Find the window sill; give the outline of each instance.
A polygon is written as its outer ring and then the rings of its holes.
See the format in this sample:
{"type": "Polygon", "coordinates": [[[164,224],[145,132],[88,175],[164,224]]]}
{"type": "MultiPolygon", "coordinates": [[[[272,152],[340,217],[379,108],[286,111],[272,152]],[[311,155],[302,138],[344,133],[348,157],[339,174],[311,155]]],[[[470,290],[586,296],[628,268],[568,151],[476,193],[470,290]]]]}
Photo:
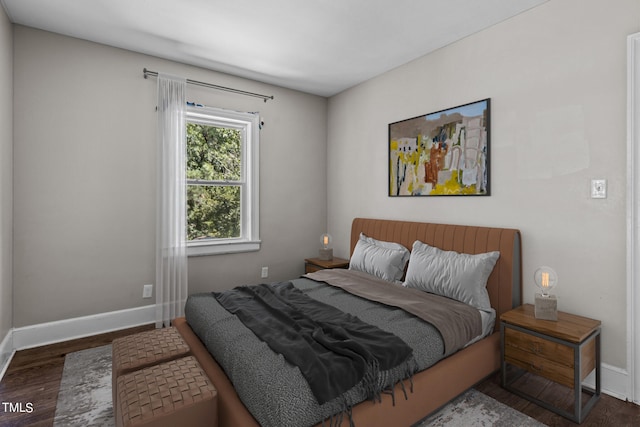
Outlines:
{"type": "Polygon", "coordinates": [[[248,252],[258,251],[260,249],[261,241],[245,241],[210,243],[190,243],[187,247],[187,256],[190,257],[215,255],[248,252]]]}

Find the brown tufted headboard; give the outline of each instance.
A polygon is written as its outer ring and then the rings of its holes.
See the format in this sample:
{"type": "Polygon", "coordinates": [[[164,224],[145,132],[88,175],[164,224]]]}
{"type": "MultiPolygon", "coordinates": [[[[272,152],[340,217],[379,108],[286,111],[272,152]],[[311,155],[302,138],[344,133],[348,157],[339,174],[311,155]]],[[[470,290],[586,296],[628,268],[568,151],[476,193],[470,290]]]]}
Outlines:
{"type": "MultiPolygon", "coordinates": [[[[496,311],[496,318],[499,319],[501,314],[513,308],[522,304],[522,294],[521,243],[519,230],[512,229],[426,223],[391,220],[356,218],[352,222],[350,252],[352,254],[361,232],[370,237],[380,240],[396,242],[402,244],[410,250],[415,240],[419,240],[425,243],[443,250],[451,250],[463,253],[474,254],[492,251],[500,251],[500,256],[493,271],[488,280],[487,287],[492,306],[496,311]]],[[[499,330],[499,324],[497,320],[495,330],[499,330]]]]}

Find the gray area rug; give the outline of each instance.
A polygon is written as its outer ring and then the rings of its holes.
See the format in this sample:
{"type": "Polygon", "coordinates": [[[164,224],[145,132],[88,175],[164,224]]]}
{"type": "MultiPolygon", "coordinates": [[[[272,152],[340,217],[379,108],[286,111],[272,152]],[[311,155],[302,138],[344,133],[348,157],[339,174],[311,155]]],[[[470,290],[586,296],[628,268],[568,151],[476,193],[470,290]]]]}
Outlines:
{"type": "Polygon", "coordinates": [[[488,426],[499,427],[542,427],[546,425],[474,389],[470,389],[466,392],[446,405],[417,426],[422,427],[437,427],[441,426],[454,427],[484,427],[488,426]]]}
{"type": "MultiPolygon", "coordinates": [[[[67,354],[65,358],[63,373],[54,421],[54,427],[83,426],[111,427],[115,425],[113,417],[111,386],[111,346],[109,345],[67,354]]],[[[421,427],[441,426],[456,427],[486,427],[490,426],[501,427],[540,427],[544,425],[478,391],[471,389],[451,402],[436,413],[417,425],[421,427]]]]}
{"type": "Polygon", "coordinates": [[[108,345],[67,354],[65,360],[54,421],[54,427],[83,426],[92,426],[111,427],[115,425],[113,415],[111,387],[111,345],[108,345]]]}

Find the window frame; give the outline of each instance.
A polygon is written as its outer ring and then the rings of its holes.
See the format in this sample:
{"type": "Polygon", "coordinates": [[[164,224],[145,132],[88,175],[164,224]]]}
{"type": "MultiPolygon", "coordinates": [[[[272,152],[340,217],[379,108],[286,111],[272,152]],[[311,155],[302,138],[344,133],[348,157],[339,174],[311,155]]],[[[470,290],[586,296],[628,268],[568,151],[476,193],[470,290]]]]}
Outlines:
{"type": "MultiPolygon", "coordinates": [[[[199,256],[256,251],[260,249],[261,242],[259,236],[259,115],[255,113],[250,113],[227,110],[213,107],[187,106],[185,118],[185,129],[187,123],[195,123],[207,126],[226,127],[241,130],[242,135],[241,142],[241,181],[227,181],[229,185],[240,185],[240,237],[234,238],[222,238],[187,241],[187,256],[199,256]]],[[[198,185],[196,180],[190,180],[185,177],[185,185],[198,185]]],[[[220,181],[219,185],[227,185],[224,181],[220,181]]]]}

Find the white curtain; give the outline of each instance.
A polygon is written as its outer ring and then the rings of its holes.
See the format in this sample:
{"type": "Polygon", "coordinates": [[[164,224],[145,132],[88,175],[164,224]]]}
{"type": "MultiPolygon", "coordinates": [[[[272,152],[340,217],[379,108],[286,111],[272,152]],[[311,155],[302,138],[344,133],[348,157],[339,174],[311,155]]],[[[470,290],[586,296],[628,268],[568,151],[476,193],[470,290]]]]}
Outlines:
{"type": "Polygon", "coordinates": [[[186,216],[186,186],[185,182],[186,133],[185,113],[186,107],[186,79],[159,73],[157,81],[158,137],[157,190],[156,243],[156,327],[169,326],[172,319],[184,315],[184,306],[187,296],[186,216]]]}

